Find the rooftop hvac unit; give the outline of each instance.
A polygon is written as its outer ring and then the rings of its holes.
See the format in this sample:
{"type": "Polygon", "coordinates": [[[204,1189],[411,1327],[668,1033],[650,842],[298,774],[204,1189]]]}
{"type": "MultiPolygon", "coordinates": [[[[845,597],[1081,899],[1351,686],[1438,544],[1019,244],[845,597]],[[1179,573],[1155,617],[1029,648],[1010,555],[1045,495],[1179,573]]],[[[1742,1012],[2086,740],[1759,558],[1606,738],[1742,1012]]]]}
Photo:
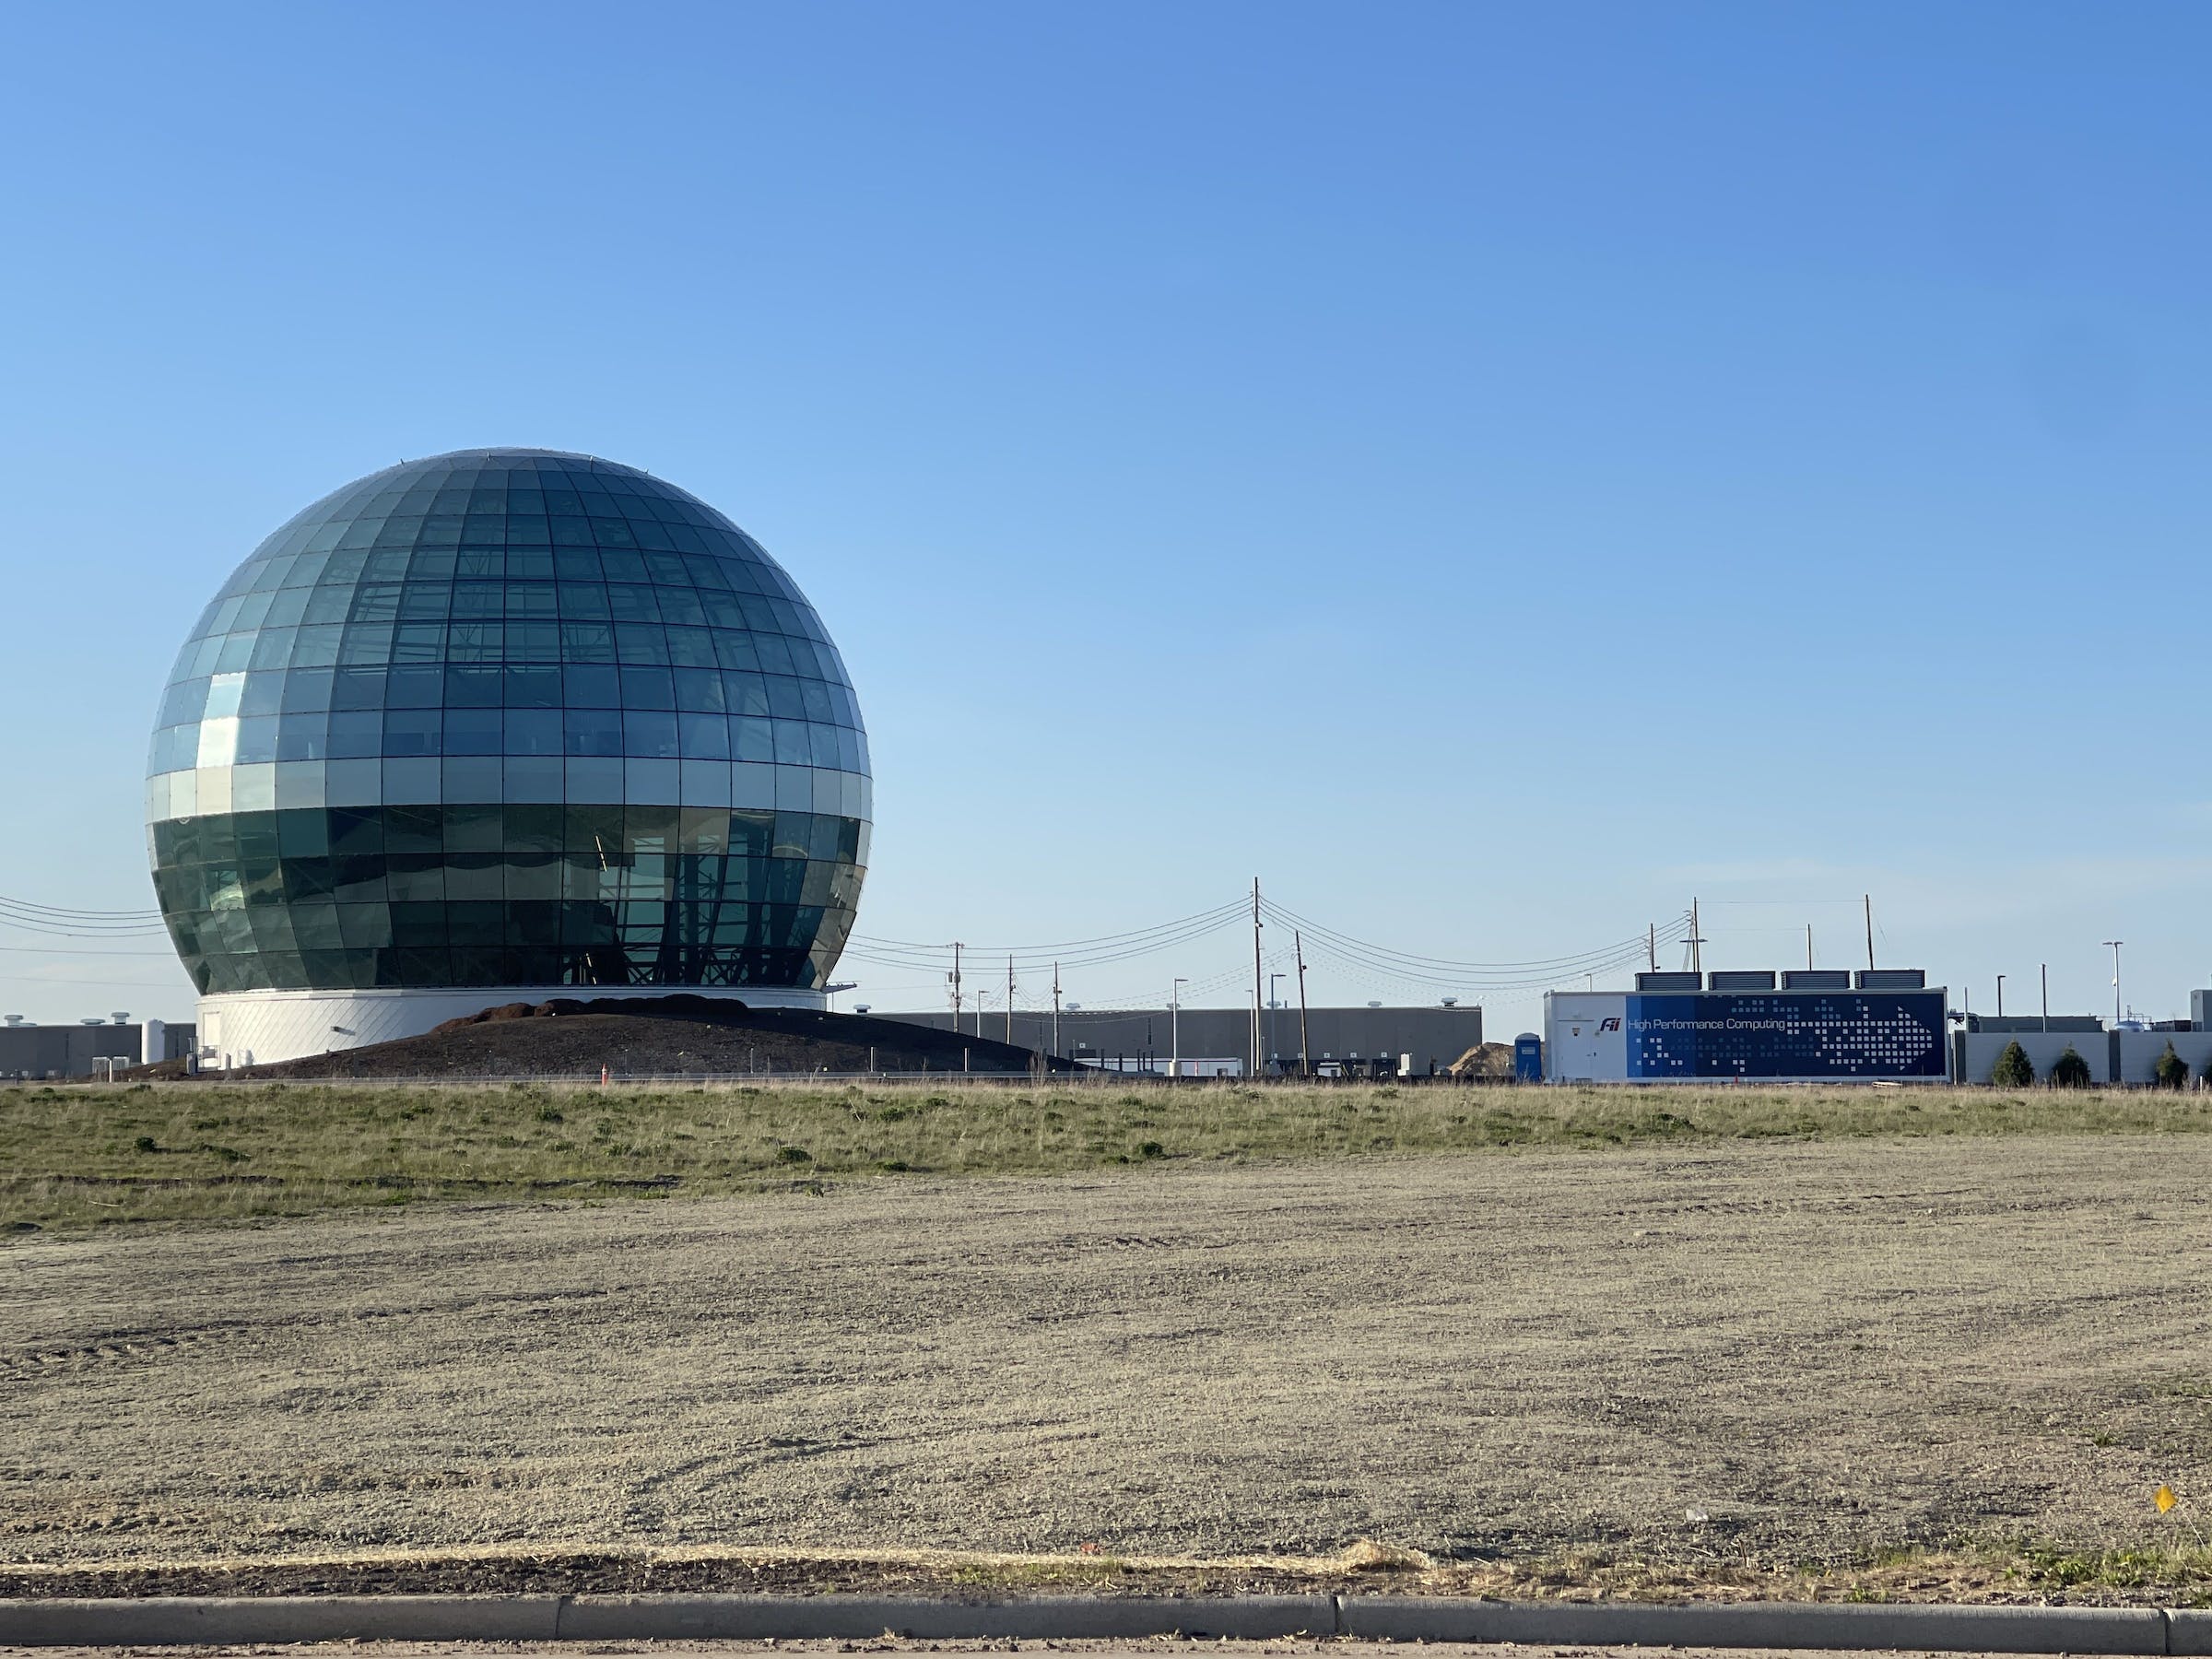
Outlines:
{"type": "Polygon", "coordinates": [[[1783,988],[1786,990],[1811,991],[1848,991],[1851,987],[1851,971],[1846,970],[1808,970],[1784,971],[1782,976],[1783,988]]]}
{"type": "Polygon", "coordinates": [[[1640,972],[1635,975],[1636,989],[1640,992],[1695,992],[1701,989],[1701,976],[1696,971],[1654,971],[1640,972]]]}
{"type": "Polygon", "coordinates": [[[1774,971],[1714,971],[1708,977],[1708,989],[1714,992],[1742,992],[1771,991],[1776,986],[1774,971]]]}
{"type": "Polygon", "coordinates": [[[1925,989],[1925,970],[1900,969],[1881,970],[1870,969],[1855,971],[1855,987],[1862,990],[1877,990],[1894,991],[1925,989]]]}

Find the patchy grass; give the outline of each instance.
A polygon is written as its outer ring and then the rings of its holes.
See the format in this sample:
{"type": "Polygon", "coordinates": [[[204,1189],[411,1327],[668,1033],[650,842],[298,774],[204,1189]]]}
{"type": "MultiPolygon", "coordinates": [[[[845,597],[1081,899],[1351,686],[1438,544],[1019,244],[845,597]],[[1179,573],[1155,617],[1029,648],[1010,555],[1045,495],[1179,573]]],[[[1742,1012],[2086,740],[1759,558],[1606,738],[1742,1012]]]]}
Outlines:
{"type": "Polygon", "coordinates": [[[900,1083],[838,1087],[732,1083],[685,1087],[556,1085],[198,1084],[0,1088],[0,1231],[292,1214],[333,1207],[494,1197],[663,1197],[909,1177],[1054,1174],[1194,1159],[1290,1159],[1704,1144],[1759,1139],[2190,1133],[2212,1130],[2212,1094],[1958,1088],[1548,1088],[1228,1084],[1176,1088],[1088,1080],[1046,1086],[900,1083]]]}

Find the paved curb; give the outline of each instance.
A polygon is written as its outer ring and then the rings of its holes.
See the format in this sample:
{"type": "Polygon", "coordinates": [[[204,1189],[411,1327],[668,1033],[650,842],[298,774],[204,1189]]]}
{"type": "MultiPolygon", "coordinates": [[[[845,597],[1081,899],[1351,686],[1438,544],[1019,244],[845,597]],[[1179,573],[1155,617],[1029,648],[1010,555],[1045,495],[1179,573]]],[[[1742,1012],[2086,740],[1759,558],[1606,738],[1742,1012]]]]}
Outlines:
{"type": "Polygon", "coordinates": [[[1726,1604],[1531,1603],[1453,1599],[1347,1596],[1340,1598],[1340,1632],[1347,1636],[1407,1641],[1849,1650],[1899,1649],[1986,1653],[2160,1655],[2168,1653],[2168,1615],[2158,1609],[1921,1605],[1744,1603],[1726,1604]]]}
{"type": "Polygon", "coordinates": [[[562,1640],[877,1638],[889,1630],[921,1639],[1136,1639],[1163,1634],[1258,1640],[1336,1631],[1335,1602],[1333,1596],[1139,1597],[1056,1596],[968,1603],[918,1597],[830,1595],[795,1597],[700,1594],[696,1595],[585,1595],[574,1597],[561,1608],[557,1632],[562,1640]]]}
{"type": "Polygon", "coordinates": [[[547,1595],[474,1595],[242,1597],[171,1597],[46,1600],[0,1600],[0,1645],[153,1645],[353,1640],[442,1641],[548,1641],[557,1638],[561,1597],[547,1595]]]}
{"type": "Polygon", "coordinates": [[[558,1596],[547,1594],[0,1600],[0,1646],[130,1646],[364,1640],[520,1641],[716,1639],[869,1639],[888,1631],[931,1640],[1137,1639],[1163,1634],[1264,1641],[1302,1634],[1398,1641],[1836,1650],[1912,1649],[1967,1653],[2212,1656],[2212,1612],[2119,1608],[1859,1604],[1667,1604],[1538,1602],[1392,1596],[1045,1597],[971,1602],[902,1596],[695,1594],[558,1596]]]}

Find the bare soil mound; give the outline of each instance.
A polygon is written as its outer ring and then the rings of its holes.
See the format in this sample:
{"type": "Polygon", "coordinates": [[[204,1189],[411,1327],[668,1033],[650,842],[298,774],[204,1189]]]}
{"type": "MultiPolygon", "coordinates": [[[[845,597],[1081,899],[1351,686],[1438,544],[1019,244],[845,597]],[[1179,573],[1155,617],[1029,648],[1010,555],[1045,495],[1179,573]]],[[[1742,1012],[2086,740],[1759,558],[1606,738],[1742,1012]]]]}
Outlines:
{"type": "MultiPolygon", "coordinates": [[[[234,1071],[232,1077],[301,1080],[598,1077],[602,1067],[617,1078],[712,1074],[776,1076],[863,1072],[1030,1073],[1044,1063],[1053,1071],[1074,1071],[1074,1064],[994,1040],[873,1017],[784,1008],[758,1008],[680,993],[667,997],[508,1004],[447,1023],[421,1036],[234,1071]]],[[[130,1073],[147,1077],[182,1076],[182,1061],[130,1073]]]]}

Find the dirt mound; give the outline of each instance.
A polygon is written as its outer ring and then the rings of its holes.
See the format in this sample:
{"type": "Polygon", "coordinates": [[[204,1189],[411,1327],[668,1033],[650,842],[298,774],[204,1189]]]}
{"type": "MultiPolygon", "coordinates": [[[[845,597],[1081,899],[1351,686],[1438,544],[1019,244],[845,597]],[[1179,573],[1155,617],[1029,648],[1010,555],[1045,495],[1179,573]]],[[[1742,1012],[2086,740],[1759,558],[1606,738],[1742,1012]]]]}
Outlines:
{"type": "MultiPolygon", "coordinates": [[[[276,1079],[358,1079],[598,1077],[603,1066],[615,1078],[685,1075],[771,1076],[858,1072],[1030,1073],[1044,1063],[1053,1071],[1075,1071],[1074,1064],[994,1040],[865,1016],[782,1008],[755,1008],[692,994],[652,998],[555,999],[542,1004],[510,1003],[446,1022],[421,1036],[233,1071],[233,1077],[276,1079]]],[[[131,1074],[147,1077],[183,1075],[181,1061],[131,1074]]]]}
{"type": "Polygon", "coordinates": [[[1448,1067],[1449,1075],[1455,1078],[1510,1081],[1515,1077],[1513,1046],[1509,1043],[1486,1041],[1474,1046],[1448,1067]]]}

